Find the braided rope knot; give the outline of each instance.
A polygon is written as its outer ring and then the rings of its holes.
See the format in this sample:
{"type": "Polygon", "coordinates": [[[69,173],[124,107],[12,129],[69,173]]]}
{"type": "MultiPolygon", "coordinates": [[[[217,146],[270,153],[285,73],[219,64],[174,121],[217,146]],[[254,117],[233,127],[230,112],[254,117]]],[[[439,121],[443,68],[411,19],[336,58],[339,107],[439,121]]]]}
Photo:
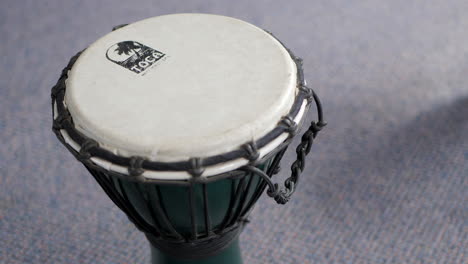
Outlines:
{"type": "Polygon", "coordinates": [[[68,122],[71,122],[71,116],[68,111],[66,112],[60,113],[57,117],[53,122],[53,129],[55,130],[59,130],[64,128],[64,124],[68,122]]]}
{"type": "Polygon", "coordinates": [[[285,187],[286,187],[284,191],[281,191],[281,193],[279,197],[275,198],[275,201],[280,204],[284,204],[288,202],[295,191],[295,182],[292,177],[289,177],[285,182],[285,187]]]}
{"type": "Polygon", "coordinates": [[[143,161],[144,163],[144,158],[137,156],[132,156],[130,159],[129,163],[128,172],[130,176],[135,176],[133,177],[140,176],[144,171],[144,169],[142,167],[143,161]]]}
{"type": "Polygon", "coordinates": [[[273,197],[275,201],[279,204],[286,204],[290,199],[295,190],[294,183],[293,181],[291,186],[283,190],[279,191],[277,195],[273,197]]]}
{"type": "Polygon", "coordinates": [[[98,147],[99,145],[96,141],[89,138],[85,140],[80,149],[78,155],[78,160],[83,162],[88,160],[91,156],[91,155],[89,151],[93,148],[98,147]]]}
{"type": "Polygon", "coordinates": [[[204,168],[202,168],[203,162],[201,158],[197,157],[198,158],[191,158],[190,161],[192,167],[189,171],[190,174],[194,177],[198,177],[202,175],[204,171],[204,168]]]}
{"type": "Polygon", "coordinates": [[[307,100],[308,104],[310,104],[313,100],[313,93],[312,89],[302,84],[298,87],[300,91],[304,93],[305,97],[307,100]]]}
{"type": "Polygon", "coordinates": [[[255,142],[253,141],[243,145],[243,149],[245,150],[245,156],[250,162],[254,162],[255,161],[259,158],[260,154],[259,154],[257,146],[255,142]]]}
{"type": "Polygon", "coordinates": [[[270,185],[267,191],[267,195],[274,198],[280,195],[280,190],[277,183],[270,185]]]}
{"type": "Polygon", "coordinates": [[[63,76],[63,73],[62,75],[55,86],[52,88],[51,95],[52,98],[55,99],[59,93],[65,90],[65,84],[66,76],[63,76]]]}
{"type": "Polygon", "coordinates": [[[275,197],[274,196],[274,200],[279,204],[282,204],[283,205],[287,203],[290,199],[290,197],[286,197],[285,195],[279,195],[275,197]]]}
{"type": "Polygon", "coordinates": [[[287,132],[291,135],[289,136],[292,137],[296,135],[298,130],[298,126],[296,122],[289,116],[284,116],[281,120],[280,122],[282,126],[286,128],[287,132]]]}
{"type": "Polygon", "coordinates": [[[314,133],[317,133],[323,129],[327,124],[326,122],[322,122],[318,121],[320,122],[315,123],[317,122],[311,122],[310,130],[314,133]]]}

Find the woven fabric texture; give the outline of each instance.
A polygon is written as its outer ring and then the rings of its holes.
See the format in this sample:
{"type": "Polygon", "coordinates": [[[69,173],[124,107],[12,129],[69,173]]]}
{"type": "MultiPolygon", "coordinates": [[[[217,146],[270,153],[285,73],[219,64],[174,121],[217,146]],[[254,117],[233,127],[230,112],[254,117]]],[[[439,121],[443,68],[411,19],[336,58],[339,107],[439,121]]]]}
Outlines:
{"type": "MultiPolygon", "coordinates": [[[[317,138],[296,194],[287,206],[278,206],[264,194],[251,215],[251,222],[241,236],[245,264],[336,263],[408,263],[467,264],[468,260],[468,18],[468,2],[452,0],[418,1],[414,0],[374,1],[333,0],[325,1],[292,0],[288,1],[258,0],[127,1],[107,0],[60,1],[2,0],[0,7],[0,263],[81,263],[85,264],[116,263],[148,263],[150,255],[147,241],[108,198],[88,173],[57,140],[51,131],[50,89],[70,57],[110,30],[113,26],[163,14],[187,12],[215,13],[239,18],[271,31],[298,55],[302,57],[308,83],[319,94],[329,124],[317,138]]],[[[293,158],[292,151],[283,159],[283,178],[293,158]]],[[[316,117],[312,110],[309,119],[316,117]]]]}

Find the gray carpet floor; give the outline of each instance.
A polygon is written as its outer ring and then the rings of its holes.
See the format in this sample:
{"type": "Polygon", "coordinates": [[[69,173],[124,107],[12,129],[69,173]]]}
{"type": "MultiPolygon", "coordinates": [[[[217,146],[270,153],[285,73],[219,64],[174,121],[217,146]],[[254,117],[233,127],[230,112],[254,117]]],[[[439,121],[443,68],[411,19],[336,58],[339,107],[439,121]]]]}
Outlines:
{"type": "MultiPolygon", "coordinates": [[[[112,203],[81,165],[59,143],[51,131],[50,90],[69,58],[117,25],[168,13],[192,12],[213,13],[236,17],[270,30],[298,55],[303,57],[308,82],[322,98],[328,125],[316,142],[306,170],[293,200],[287,206],[278,206],[264,195],[251,215],[251,222],[241,236],[242,248],[246,264],[275,263],[400,263],[467,264],[468,257],[468,1],[445,0],[439,1],[394,0],[354,1],[349,0],[309,1],[303,0],[277,1],[269,0],[117,1],[1,0],[0,9],[0,263],[149,263],[149,249],[144,237],[112,203]]],[[[292,161],[293,152],[284,159],[283,169],[292,161]]]]}

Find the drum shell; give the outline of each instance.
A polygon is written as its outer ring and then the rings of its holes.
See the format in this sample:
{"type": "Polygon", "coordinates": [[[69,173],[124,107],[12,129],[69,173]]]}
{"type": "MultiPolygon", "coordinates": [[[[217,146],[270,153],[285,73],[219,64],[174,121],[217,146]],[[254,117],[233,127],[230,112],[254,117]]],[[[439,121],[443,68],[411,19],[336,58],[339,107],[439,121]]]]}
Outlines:
{"type": "MultiPolygon", "coordinates": [[[[225,248],[238,236],[247,220],[249,213],[267,186],[266,181],[254,173],[240,170],[232,171],[225,175],[219,175],[216,180],[207,182],[194,180],[185,184],[175,184],[135,181],[128,177],[103,170],[89,163],[84,164],[112,200],[147,237],[153,246],[168,254],[190,259],[213,255],[225,248]]],[[[271,176],[276,172],[278,164],[287,146],[286,145],[255,166],[271,176]]]]}

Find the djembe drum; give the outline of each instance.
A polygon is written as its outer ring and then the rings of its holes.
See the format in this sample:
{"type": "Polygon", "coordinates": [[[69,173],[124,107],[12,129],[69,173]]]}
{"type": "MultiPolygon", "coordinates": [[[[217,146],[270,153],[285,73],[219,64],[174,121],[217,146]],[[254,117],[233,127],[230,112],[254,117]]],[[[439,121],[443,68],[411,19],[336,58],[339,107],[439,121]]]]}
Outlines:
{"type": "Polygon", "coordinates": [[[118,27],[73,57],[52,89],[53,129],[58,138],[77,159],[82,162],[110,198],[147,237],[151,246],[153,263],[242,263],[238,242],[238,237],[252,208],[264,190],[280,204],[286,203],[295,190],[300,174],[304,169],[306,156],[310,151],[314,138],[324,125],[320,103],[315,93],[305,85],[301,60],[296,57],[269,33],[243,21],[227,17],[201,14],[178,14],[157,17],[118,27]],[[290,176],[282,188],[271,179],[279,170],[279,163],[313,101],[317,105],[318,121],[312,122],[296,150],[298,159],[292,164],[290,176]]]}

